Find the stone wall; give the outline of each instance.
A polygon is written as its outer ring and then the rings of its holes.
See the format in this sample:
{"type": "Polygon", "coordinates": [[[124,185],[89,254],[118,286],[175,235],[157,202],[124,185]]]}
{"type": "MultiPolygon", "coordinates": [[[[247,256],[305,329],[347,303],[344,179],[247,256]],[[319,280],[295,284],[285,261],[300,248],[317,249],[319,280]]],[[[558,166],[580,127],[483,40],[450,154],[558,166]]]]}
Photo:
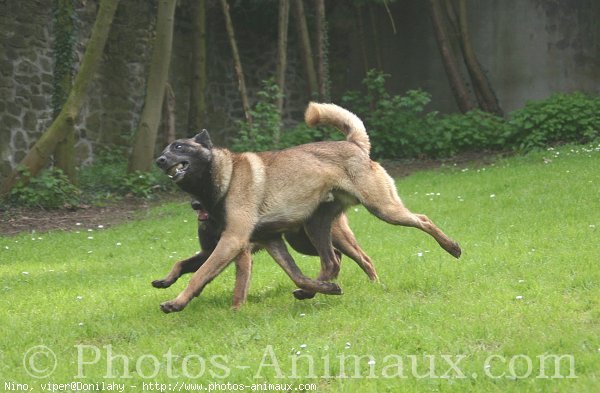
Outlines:
{"type": "MultiPolygon", "coordinates": [[[[29,148],[52,121],[53,70],[54,66],[53,50],[54,44],[52,28],[53,16],[50,0],[27,1],[0,1],[0,46],[2,53],[0,61],[0,174],[4,175],[18,164],[29,148]]],[[[103,62],[98,74],[92,84],[87,102],[83,106],[76,127],[77,141],[76,148],[79,165],[91,162],[95,146],[126,143],[135,127],[143,103],[146,68],[150,51],[149,44],[154,21],[154,4],[144,0],[127,0],[119,5],[106,47],[103,62]]],[[[75,68],[79,65],[96,16],[98,1],[76,1],[75,68]]]]}
{"type": "Polygon", "coordinates": [[[15,166],[23,157],[28,148],[37,135],[44,130],[51,121],[52,113],[51,101],[53,76],[52,72],[53,56],[51,46],[51,26],[52,10],[41,2],[18,2],[0,1],[0,69],[0,173],[4,173],[15,166]]]}

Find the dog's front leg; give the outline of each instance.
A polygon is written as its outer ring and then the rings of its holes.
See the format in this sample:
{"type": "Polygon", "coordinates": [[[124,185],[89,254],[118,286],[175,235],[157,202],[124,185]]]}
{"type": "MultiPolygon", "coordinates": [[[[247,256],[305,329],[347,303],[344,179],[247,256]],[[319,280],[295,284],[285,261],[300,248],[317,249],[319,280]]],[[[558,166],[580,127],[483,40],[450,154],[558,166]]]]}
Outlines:
{"type": "Polygon", "coordinates": [[[233,301],[232,308],[239,309],[246,300],[251,278],[252,259],[250,247],[239,254],[235,261],[236,267],[236,278],[233,296],[233,301]]]}
{"type": "Polygon", "coordinates": [[[175,299],[165,302],[160,305],[162,311],[168,313],[180,311],[196,296],[198,296],[205,286],[220,273],[224,270],[227,265],[243,250],[248,248],[248,240],[242,240],[238,237],[224,234],[221,238],[213,252],[203,265],[194,273],[186,289],[179,294],[175,299]]]}
{"type": "Polygon", "coordinates": [[[180,276],[187,273],[191,273],[197,271],[202,264],[207,260],[210,254],[206,251],[202,251],[201,253],[193,256],[187,259],[177,262],[165,278],[152,281],[152,286],[156,288],[167,288],[177,281],[180,276]]]}

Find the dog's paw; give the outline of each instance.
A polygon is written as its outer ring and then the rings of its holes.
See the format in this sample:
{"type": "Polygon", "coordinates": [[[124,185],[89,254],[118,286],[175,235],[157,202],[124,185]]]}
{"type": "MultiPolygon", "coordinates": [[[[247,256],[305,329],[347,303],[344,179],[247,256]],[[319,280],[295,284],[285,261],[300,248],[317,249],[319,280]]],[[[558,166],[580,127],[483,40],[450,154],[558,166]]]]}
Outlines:
{"type": "Polygon", "coordinates": [[[151,282],[152,286],[156,288],[167,288],[171,286],[172,284],[173,283],[166,280],[162,279],[160,280],[155,280],[151,282]]]}
{"type": "Polygon", "coordinates": [[[323,292],[321,292],[327,294],[332,295],[342,295],[343,293],[341,288],[338,284],[330,282],[325,282],[327,283],[324,283],[325,288],[323,292]]]}
{"type": "Polygon", "coordinates": [[[165,313],[170,313],[182,311],[185,306],[178,303],[174,301],[168,301],[161,304],[160,305],[161,310],[165,313]]]}
{"type": "Polygon", "coordinates": [[[297,300],[301,300],[310,299],[314,298],[316,294],[314,292],[310,292],[302,289],[297,289],[293,291],[293,295],[297,300]]]}
{"type": "Polygon", "coordinates": [[[453,242],[452,247],[448,250],[447,251],[453,256],[458,259],[461,256],[462,252],[460,245],[456,242],[453,242]]]}

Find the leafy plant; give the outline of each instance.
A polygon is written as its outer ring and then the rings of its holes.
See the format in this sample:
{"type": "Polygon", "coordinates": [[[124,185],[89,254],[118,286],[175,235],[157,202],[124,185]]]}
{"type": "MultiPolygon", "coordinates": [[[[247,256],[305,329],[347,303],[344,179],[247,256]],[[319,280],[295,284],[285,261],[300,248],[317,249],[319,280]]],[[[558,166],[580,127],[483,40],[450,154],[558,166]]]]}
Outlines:
{"type": "Polygon", "coordinates": [[[528,102],[525,107],[511,113],[509,124],[512,134],[510,142],[517,147],[526,151],[534,148],[569,142],[584,143],[592,141],[600,137],[600,97],[587,95],[580,92],[571,94],[557,93],[544,100],[528,102]]]}
{"type": "Polygon", "coordinates": [[[124,175],[126,176],[121,177],[118,183],[118,188],[121,194],[125,195],[130,194],[140,197],[149,198],[158,190],[164,190],[166,187],[162,184],[161,179],[164,175],[154,171],[145,173],[137,171],[134,173],[124,175]]]}
{"type": "Polygon", "coordinates": [[[424,112],[432,97],[422,90],[412,90],[401,96],[389,94],[384,86],[388,75],[372,69],[363,82],[367,93],[350,92],[342,98],[343,105],[356,112],[364,121],[371,139],[373,156],[380,158],[409,158],[422,156],[435,157],[447,157],[466,151],[507,149],[528,151],[532,149],[562,143],[585,143],[600,138],[600,98],[581,93],[565,94],[556,94],[544,100],[527,103],[525,107],[511,113],[508,120],[479,110],[474,110],[464,114],[443,115],[436,112],[424,112]]]}
{"type": "Polygon", "coordinates": [[[23,206],[49,209],[53,209],[65,206],[71,207],[79,204],[80,190],[72,184],[62,170],[55,168],[50,168],[45,170],[40,173],[36,177],[32,177],[27,169],[21,168],[19,170],[22,179],[26,179],[29,181],[21,181],[11,190],[10,197],[12,202],[23,206]]]}
{"type": "Polygon", "coordinates": [[[171,183],[168,178],[154,169],[150,172],[146,173],[138,172],[130,174],[127,173],[127,165],[125,149],[117,147],[100,149],[97,153],[93,164],[80,169],[79,176],[80,182],[80,186],[86,195],[93,199],[99,198],[103,199],[128,195],[132,195],[140,197],[149,198],[158,191],[168,189],[171,183]]]}
{"type": "Polygon", "coordinates": [[[388,93],[385,87],[385,82],[390,76],[375,70],[370,70],[363,82],[366,88],[366,95],[359,92],[351,92],[342,97],[342,104],[358,114],[364,121],[369,133],[372,143],[372,154],[376,157],[413,157],[425,154],[430,149],[427,145],[430,140],[428,118],[423,112],[425,107],[431,100],[430,94],[421,90],[410,90],[403,96],[393,96],[388,93]]]}
{"type": "Polygon", "coordinates": [[[269,79],[262,82],[263,87],[257,94],[258,100],[250,112],[252,118],[252,122],[242,121],[239,122],[240,129],[238,137],[234,141],[232,149],[236,151],[263,151],[273,149],[277,147],[281,131],[281,119],[277,108],[276,101],[281,95],[279,88],[273,79],[269,79]]]}
{"type": "Polygon", "coordinates": [[[429,114],[427,118],[429,128],[426,134],[428,141],[424,147],[426,155],[432,157],[449,157],[465,151],[480,150],[498,150],[504,148],[510,132],[504,119],[496,115],[476,109],[464,114],[453,114],[447,115],[429,114]]]}

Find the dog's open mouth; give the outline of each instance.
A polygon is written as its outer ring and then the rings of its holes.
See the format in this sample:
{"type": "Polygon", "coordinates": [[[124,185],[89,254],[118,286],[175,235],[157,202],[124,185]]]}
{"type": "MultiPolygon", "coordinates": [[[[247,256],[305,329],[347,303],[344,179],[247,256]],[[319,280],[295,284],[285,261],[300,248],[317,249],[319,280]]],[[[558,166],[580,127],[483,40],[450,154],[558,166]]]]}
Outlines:
{"type": "Polygon", "coordinates": [[[185,161],[183,161],[171,167],[167,170],[167,174],[172,180],[176,182],[182,179],[189,167],[189,163],[185,161]]]}

